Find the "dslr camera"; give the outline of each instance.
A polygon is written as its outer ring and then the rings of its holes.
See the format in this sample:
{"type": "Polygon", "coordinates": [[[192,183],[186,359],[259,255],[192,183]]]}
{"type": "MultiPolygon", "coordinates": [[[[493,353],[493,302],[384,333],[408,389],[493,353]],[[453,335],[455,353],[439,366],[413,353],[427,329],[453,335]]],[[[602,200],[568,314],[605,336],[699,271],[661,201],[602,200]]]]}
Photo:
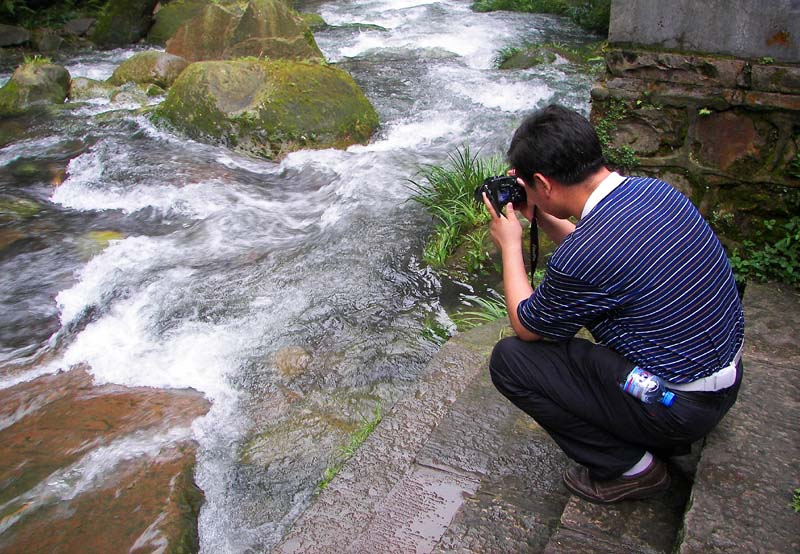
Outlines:
{"type": "Polygon", "coordinates": [[[522,186],[518,184],[515,177],[505,176],[493,176],[484,180],[483,184],[476,188],[475,193],[475,200],[481,204],[483,201],[482,194],[485,192],[495,211],[499,215],[505,217],[501,210],[503,206],[510,202],[515,207],[523,207],[526,203],[527,199],[525,190],[522,186]]]}

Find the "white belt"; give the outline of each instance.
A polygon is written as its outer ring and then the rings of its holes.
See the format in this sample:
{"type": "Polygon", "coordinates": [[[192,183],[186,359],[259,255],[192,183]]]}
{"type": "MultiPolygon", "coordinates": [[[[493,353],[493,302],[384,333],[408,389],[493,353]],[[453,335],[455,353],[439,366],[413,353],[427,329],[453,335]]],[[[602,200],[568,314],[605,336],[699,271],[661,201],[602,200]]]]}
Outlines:
{"type": "Polygon", "coordinates": [[[666,387],[670,389],[689,392],[694,391],[712,392],[722,390],[731,386],[735,383],[738,364],[741,358],[742,352],[742,347],[740,347],[732,362],[728,365],[720,370],[706,377],[687,383],[680,384],[668,382],[665,383],[666,387]]]}

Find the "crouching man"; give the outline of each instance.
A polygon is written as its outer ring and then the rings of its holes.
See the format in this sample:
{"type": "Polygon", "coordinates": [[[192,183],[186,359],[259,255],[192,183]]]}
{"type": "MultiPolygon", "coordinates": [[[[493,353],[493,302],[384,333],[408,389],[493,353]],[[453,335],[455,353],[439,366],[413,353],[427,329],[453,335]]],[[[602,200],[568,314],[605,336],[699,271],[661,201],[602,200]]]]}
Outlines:
{"type": "Polygon", "coordinates": [[[544,279],[534,291],[530,285],[522,258],[522,229],[513,207],[507,205],[504,218],[483,198],[492,215],[491,236],[502,254],[503,278],[508,313],[516,336],[501,340],[495,347],[490,360],[491,377],[498,391],[536,420],[577,465],[566,470],[563,479],[568,490],[589,501],[604,503],[654,496],[670,487],[665,458],[688,451],[688,446],[711,431],[735,402],[742,377],[743,312],[730,265],[716,236],[689,200],[666,182],[653,178],[625,177],[606,169],[598,137],[590,123],[578,113],[553,104],[528,116],[514,134],[508,152],[509,172],[526,191],[528,204],[519,212],[531,221],[536,206],[538,226],[558,245],[547,266],[544,279]],[[635,365],[661,378],[675,395],[673,404],[645,403],[621,390],[620,384],[635,365]],[[582,326],[590,330],[597,344],[573,337],[582,326]]]}

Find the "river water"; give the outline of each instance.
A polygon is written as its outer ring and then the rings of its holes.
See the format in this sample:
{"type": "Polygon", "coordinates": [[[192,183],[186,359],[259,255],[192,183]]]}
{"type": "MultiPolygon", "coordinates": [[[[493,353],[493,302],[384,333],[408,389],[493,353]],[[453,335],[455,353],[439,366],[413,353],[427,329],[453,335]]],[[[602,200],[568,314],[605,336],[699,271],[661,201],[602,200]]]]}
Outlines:
{"type": "MultiPolygon", "coordinates": [[[[199,445],[196,479],[207,498],[200,517],[201,551],[208,553],[267,551],[313,497],[318,478],[355,425],[378,409],[384,412],[417,379],[440,344],[427,330],[432,324],[453,330],[447,311],[469,300],[474,290],[460,278],[440,274],[421,263],[422,246],[434,223],[410,197],[408,182],[427,164],[446,164],[449,155],[465,145],[482,156],[504,153],[511,132],[527,112],[555,101],[587,113],[591,79],[565,60],[529,70],[506,72],[493,69],[493,59],[502,47],[546,41],[577,43],[595,38],[557,17],[526,14],[472,12],[466,1],[386,0],[341,1],[300,6],[321,14],[330,27],[315,34],[326,59],[349,70],[378,110],[382,126],[370,143],[345,150],[299,151],[278,163],[244,157],[223,148],[199,143],[163,131],[124,104],[90,103],[51,116],[0,122],[0,196],[38,204],[36,216],[5,223],[0,232],[8,245],[0,250],[0,389],[78,365],[86,365],[97,383],[197,389],[213,401],[210,413],[193,424],[192,433],[199,445]],[[301,374],[279,372],[276,352],[301,352],[301,374]]],[[[62,61],[73,75],[105,79],[133,50],[89,53],[62,61]]],[[[0,84],[10,77],[9,68],[0,75],[0,84]]]]}

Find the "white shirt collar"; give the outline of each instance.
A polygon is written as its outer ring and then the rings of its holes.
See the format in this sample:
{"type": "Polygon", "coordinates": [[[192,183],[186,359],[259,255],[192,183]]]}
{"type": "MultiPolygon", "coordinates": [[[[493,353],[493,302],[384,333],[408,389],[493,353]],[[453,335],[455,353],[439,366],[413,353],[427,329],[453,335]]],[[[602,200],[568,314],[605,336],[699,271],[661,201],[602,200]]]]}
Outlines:
{"type": "Polygon", "coordinates": [[[612,172],[607,177],[603,179],[590,195],[587,200],[582,211],[581,218],[582,219],[603,199],[622,183],[626,178],[620,175],[616,172],[612,172]]]}

